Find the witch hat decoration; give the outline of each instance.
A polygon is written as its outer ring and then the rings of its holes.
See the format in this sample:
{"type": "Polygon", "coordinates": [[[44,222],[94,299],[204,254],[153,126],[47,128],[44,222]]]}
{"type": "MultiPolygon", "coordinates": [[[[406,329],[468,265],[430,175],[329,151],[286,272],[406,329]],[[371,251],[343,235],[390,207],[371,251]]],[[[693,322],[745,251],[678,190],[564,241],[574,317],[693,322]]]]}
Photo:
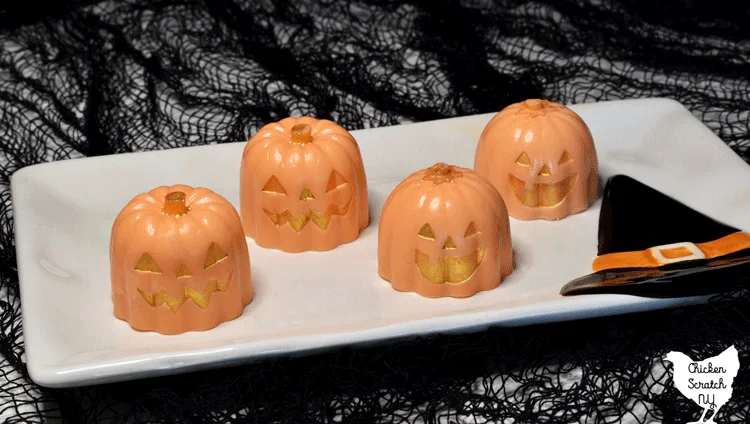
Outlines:
{"type": "Polygon", "coordinates": [[[617,175],[609,179],[605,187],[599,223],[598,257],[592,263],[593,273],[570,282],[561,289],[562,296],[592,293],[611,293],[630,294],[651,297],[678,297],[711,294],[736,288],[743,279],[750,281],[750,234],[724,224],[698,212],[670,197],[625,175],[617,175]]]}

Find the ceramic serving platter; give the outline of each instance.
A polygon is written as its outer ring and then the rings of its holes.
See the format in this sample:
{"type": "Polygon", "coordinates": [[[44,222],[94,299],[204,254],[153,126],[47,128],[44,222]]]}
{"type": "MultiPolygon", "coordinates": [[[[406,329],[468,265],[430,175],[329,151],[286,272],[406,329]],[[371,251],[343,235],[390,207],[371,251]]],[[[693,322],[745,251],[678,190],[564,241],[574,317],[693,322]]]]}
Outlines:
{"type": "MultiPolygon", "coordinates": [[[[25,344],[30,375],[37,383],[47,386],[64,387],[158,376],[352,344],[440,332],[477,331],[492,325],[516,326],[659,309],[705,301],[705,297],[654,299],[625,295],[588,295],[564,297],[558,293],[566,282],[589,273],[596,250],[600,200],[587,211],[556,222],[541,221],[523,222],[510,218],[516,270],[498,288],[466,299],[427,299],[413,293],[396,292],[377,273],[377,232],[381,208],[392,189],[408,174],[441,161],[471,168],[479,135],[493,113],[466,117],[351,132],[360,144],[368,180],[372,222],[356,241],[327,252],[292,254],[261,248],[248,239],[256,297],[239,318],[208,331],[171,336],[138,332],[112,315],[108,250],[111,226],[120,209],[134,196],[160,185],[184,184],[211,188],[239,207],[239,169],[244,142],[62,161],[23,168],[12,176],[12,189],[25,344]]],[[[663,98],[571,105],[589,126],[596,144],[602,181],[615,174],[626,174],[682,202],[696,210],[745,231],[750,230],[750,167],[679,103],[663,98]]]]}

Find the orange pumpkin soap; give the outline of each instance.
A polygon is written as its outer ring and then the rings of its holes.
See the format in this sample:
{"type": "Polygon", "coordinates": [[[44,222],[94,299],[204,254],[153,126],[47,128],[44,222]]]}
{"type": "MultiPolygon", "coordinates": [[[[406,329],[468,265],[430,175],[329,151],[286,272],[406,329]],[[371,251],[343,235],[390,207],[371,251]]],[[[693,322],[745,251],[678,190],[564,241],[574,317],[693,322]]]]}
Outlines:
{"type": "Polygon", "coordinates": [[[506,203],[510,216],[520,220],[531,220],[535,219],[556,220],[585,210],[598,198],[598,161],[592,136],[586,124],[576,113],[561,104],[539,99],[528,99],[505,108],[492,118],[481,134],[475,156],[475,171],[489,180],[499,191],[506,203]]]}
{"type": "Polygon", "coordinates": [[[194,188],[184,185],[158,187],[131,200],[119,214],[113,224],[110,243],[110,260],[114,313],[117,318],[127,321],[134,329],[170,334],[207,330],[240,316],[253,297],[250,262],[247,244],[236,209],[225,198],[206,188],[194,188]]]}
{"type": "Polygon", "coordinates": [[[260,246],[294,253],[306,251],[329,251],[342,244],[354,241],[369,224],[367,183],[359,146],[350,133],[332,121],[304,117],[298,118],[290,117],[262,127],[248,142],[243,153],[240,175],[240,210],[245,234],[260,246]]]}
{"type": "Polygon", "coordinates": [[[429,168],[415,172],[404,180],[391,192],[384,205],[379,226],[378,253],[378,272],[381,277],[391,282],[393,288],[399,291],[411,291],[426,297],[469,297],[480,291],[494,289],[512,272],[512,255],[509,218],[503,199],[491,184],[472,170],[439,163],[429,168]]]}

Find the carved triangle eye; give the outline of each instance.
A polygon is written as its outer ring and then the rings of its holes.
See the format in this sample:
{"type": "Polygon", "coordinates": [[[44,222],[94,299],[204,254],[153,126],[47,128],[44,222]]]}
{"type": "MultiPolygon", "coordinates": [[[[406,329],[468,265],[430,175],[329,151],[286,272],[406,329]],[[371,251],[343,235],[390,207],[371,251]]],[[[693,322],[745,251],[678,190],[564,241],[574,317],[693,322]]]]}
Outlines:
{"type": "Polygon", "coordinates": [[[329,192],[348,183],[346,180],[338,171],[335,170],[334,169],[330,175],[329,180],[327,184],[326,192],[329,192]]]}
{"type": "Polygon", "coordinates": [[[160,268],[153,258],[148,253],[144,253],[139,260],[135,266],[136,271],[155,273],[158,274],[163,274],[160,268]]]}
{"type": "Polygon", "coordinates": [[[223,260],[228,256],[227,253],[216,244],[212,242],[208,250],[205,261],[204,265],[204,269],[207,269],[223,260]]]}
{"type": "Polygon", "coordinates": [[[518,165],[525,166],[530,166],[531,162],[528,156],[524,151],[517,159],[516,162],[518,165]]]}
{"type": "Polygon", "coordinates": [[[558,163],[558,164],[562,164],[573,161],[572,160],[572,158],[567,151],[564,151],[558,163]]]}
{"type": "Polygon", "coordinates": [[[275,176],[271,176],[271,177],[265,185],[262,190],[263,192],[272,193],[283,195],[287,194],[283,186],[275,176]]]}
{"type": "Polygon", "coordinates": [[[179,268],[176,275],[177,278],[181,278],[190,277],[193,275],[192,273],[186,265],[182,264],[179,268]]]}
{"type": "Polygon", "coordinates": [[[469,225],[465,232],[464,237],[469,237],[473,235],[477,234],[481,232],[476,224],[472,221],[469,225]]]}
{"type": "Polygon", "coordinates": [[[445,243],[444,244],[443,249],[446,250],[451,250],[456,249],[456,247],[455,243],[450,236],[449,236],[445,243]]]}
{"type": "Polygon", "coordinates": [[[425,239],[430,240],[434,240],[435,237],[430,225],[429,224],[425,224],[420,230],[419,232],[419,236],[425,239]]]}

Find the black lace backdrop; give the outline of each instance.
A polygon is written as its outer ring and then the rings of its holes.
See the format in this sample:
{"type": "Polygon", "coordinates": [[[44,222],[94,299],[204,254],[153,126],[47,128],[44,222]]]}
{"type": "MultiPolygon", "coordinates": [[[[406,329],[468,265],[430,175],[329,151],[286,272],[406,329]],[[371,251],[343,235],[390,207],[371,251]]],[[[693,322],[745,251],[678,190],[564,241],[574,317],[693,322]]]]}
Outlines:
{"type": "Polygon", "coordinates": [[[291,115],[306,114],[335,120],[349,130],[495,111],[510,103],[536,96],[570,104],[637,97],[671,97],[681,102],[749,162],[750,54],[747,5],[706,1],[448,1],[320,1],[138,0],[96,3],[90,1],[46,2],[28,0],[0,6],[0,165],[0,223],[0,417],[11,424],[64,419],[69,422],[432,423],[539,423],[686,422],[699,418],[699,407],[676,391],[661,356],[678,349],[697,359],[713,356],[734,343],[742,362],[731,401],[719,411],[719,422],[747,421],[750,407],[750,296],[744,291],[720,297],[705,306],[512,329],[494,329],[470,335],[442,335],[365,347],[340,349],[309,356],[161,378],[74,389],[45,389],[30,382],[24,363],[9,185],[10,174],[19,168],[41,162],[79,157],[243,140],[262,124],[291,115]]]}

